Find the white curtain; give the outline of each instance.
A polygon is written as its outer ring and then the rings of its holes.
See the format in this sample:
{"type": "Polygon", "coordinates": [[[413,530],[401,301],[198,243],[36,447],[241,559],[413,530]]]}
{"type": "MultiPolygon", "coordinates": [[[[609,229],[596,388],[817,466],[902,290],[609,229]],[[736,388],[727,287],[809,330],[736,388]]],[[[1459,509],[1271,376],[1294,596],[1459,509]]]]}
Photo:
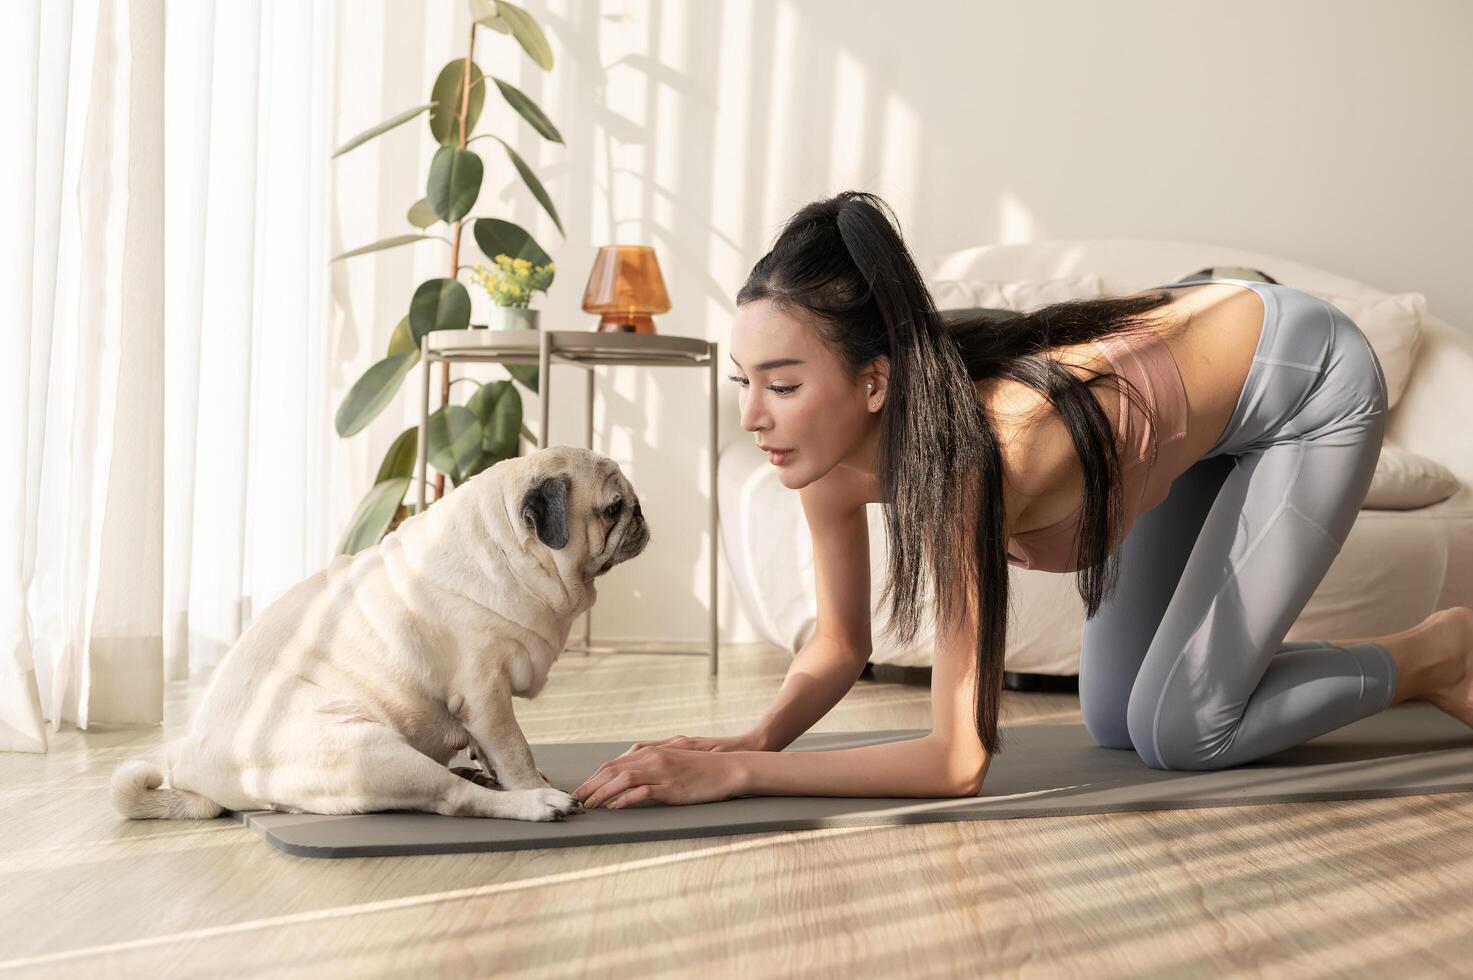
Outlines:
{"type": "Polygon", "coordinates": [[[12,107],[0,124],[0,185],[10,217],[0,224],[0,299],[8,357],[0,358],[0,474],[6,511],[0,520],[0,750],[46,751],[47,726],[161,722],[164,684],[211,668],[263,607],[329,559],[337,534],[322,486],[334,436],[328,366],[327,238],[335,10],[331,3],[116,0],[32,0],[7,6],[7,29],[0,33],[0,81],[12,107]]]}

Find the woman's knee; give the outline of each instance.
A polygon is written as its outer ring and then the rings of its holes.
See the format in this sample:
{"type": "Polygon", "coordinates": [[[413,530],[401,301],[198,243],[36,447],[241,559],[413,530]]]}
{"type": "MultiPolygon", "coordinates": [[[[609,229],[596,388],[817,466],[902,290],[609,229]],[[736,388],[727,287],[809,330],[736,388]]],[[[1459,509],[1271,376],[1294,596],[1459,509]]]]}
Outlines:
{"type": "Polygon", "coordinates": [[[1132,744],[1141,758],[1149,767],[1162,770],[1203,771],[1223,768],[1227,764],[1219,750],[1223,743],[1220,735],[1209,731],[1198,722],[1208,713],[1185,703],[1175,704],[1170,691],[1138,685],[1132,692],[1127,710],[1126,727],[1132,744]]]}
{"type": "Polygon", "coordinates": [[[1125,706],[1117,702],[1102,702],[1096,699],[1088,699],[1081,697],[1081,709],[1085,728],[1095,743],[1102,747],[1116,749],[1131,749],[1133,746],[1127,726],[1125,706]]]}

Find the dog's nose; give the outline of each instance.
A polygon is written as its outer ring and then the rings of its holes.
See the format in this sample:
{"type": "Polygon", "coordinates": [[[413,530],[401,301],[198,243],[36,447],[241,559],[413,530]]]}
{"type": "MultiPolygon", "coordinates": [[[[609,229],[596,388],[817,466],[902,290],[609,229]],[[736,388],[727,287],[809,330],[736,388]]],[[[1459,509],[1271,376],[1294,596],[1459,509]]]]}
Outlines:
{"type": "Polygon", "coordinates": [[[643,522],[642,510],[640,504],[636,503],[633,508],[633,515],[637,521],[643,522]]]}

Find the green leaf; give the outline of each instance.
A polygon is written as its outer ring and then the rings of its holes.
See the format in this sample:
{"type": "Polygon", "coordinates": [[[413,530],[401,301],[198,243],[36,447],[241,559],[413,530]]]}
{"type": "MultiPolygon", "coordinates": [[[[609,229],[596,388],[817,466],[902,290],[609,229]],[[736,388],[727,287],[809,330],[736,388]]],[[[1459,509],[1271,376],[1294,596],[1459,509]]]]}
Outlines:
{"type": "Polygon", "coordinates": [[[504,386],[496,400],[492,418],[482,448],[504,458],[512,458],[518,454],[523,412],[521,397],[511,381],[499,381],[491,383],[504,386]]]}
{"type": "Polygon", "coordinates": [[[490,137],[502,143],[513,164],[530,190],[552,219],[561,234],[566,235],[557,212],[543,186],[518,153],[507,142],[493,135],[490,137]]]}
{"type": "Polygon", "coordinates": [[[472,151],[453,146],[442,146],[435,152],[429,172],[427,200],[437,215],[448,223],[458,221],[472,209],[480,192],[484,166],[479,157],[472,151]]]}
{"type": "Polygon", "coordinates": [[[489,427],[499,391],[493,387],[493,383],[486,383],[479,386],[466,401],[465,407],[475,415],[483,428],[489,427]]]}
{"type": "Polygon", "coordinates": [[[335,256],[331,261],[333,262],[350,257],[395,247],[419,241],[433,239],[443,241],[449,244],[448,240],[438,235],[426,235],[404,234],[389,237],[335,256]]]}
{"type": "Polygon", "coordinates": [[[338,436],[349,437],[360,431],[380,412],[398,390],[404,378],[419,359],[418,349],[407,353],[384,358],[369,368],[352,387],[336,413],[335,426],[338,436]]]}
{"type": "Polygon", "coordinates": [[[338,554],[347,555],[355,554],[378,543],[383,536],[403,500],[404,495],[412,481],[410,477],[399,477],[376,483],[361,501],[338,548],[338,554]]]}
{"type": "MultiPolygon", "coordinates": [[[[460,109],[462,98],[462,85],[465,59],[454,59],[441,70],[432,88],[432,104],[429,119],[429,126],[436,141],[445,145],[460,143],[460,109]]],[[[472,61],[471,68],[470,89],[465,130],[468,135],[474,128],[484,103],[485,89],[481,70],[472,61]]]]}
{"type": "Polygon", "coordinates": [[[467,480],[505,459],[491,452],[482,451],[477,461],[466,470],[464,476],[467,480]]]}
{"type": "Polygon", "coordinates": [[[471,18],[473,22],[505,34],[511,34],[511,25],[504,20],[498,14],[493,0],[468,0],[471,18]]]}
{"type": "Polygon", "coordinates": [[[512,458],[518,454],[522,420],[522,404],[520,394],[510,380],[499,380],[485,383],[467,400],[466,407],[476,415],[484,431],[482,450],[501,458],[512,458]]]}
{"type": "Polygon", "coordinates": [[[535,394],[539,393],[538,384],[538,375],[539,369],[537,365],[503,365],[510,374],[535,394]]]}
{"type": "Polygon", "coordinates": [[[415,345],[412,332],[410,328],[408,314],[400,320],[392,333],[387,355],[391,357],[402,354],[419,351],[419,347],[415,345]]]}
{"type": "Polygon", "coordinates": [[[416,425],[404,430],[396,439],[388,451],[375,478],[375,483],[380,483],[386,480],[403,477],[412,479],[417,463],[418,441],[418,429],[416,425]]]}
{"type": "Polygon", "coordinates": [[[473,232],[477,245],[486,257],[494,261],[496,254],[505,254],[513,258],[522,258],[531,261],[534,266],[543,266],[551,263],[551,259],[530,234],[514,223],[497,218],[481,218],[474,221],[473,232]]]}
{"type": "Polygon", "coordinates": [[[458,483],[462,482],[468,469],[477,461],[482,450],[483,431],[474,413],[463,406],[448,405],[429,416],[427,424],[429,462],[438,470],[458,483]]]}
{"type": "Polygon", "coordinates": [[[431,226],[440,220],[426,198],[421,198],[412,205],[407,213],[407,220],[413,225],[422,229],[431,226]]]}
{"type": "Polygon", "coordinates": [[[564,141],[556,127],[537,105],[527,96],[517,88],[499,78],[493,79],[506,100],[536,131],[547,139],[562,144],[564,141]]]}
{"type": "Polygon", "coordinates": [[[531,16],[522,8],[505,0],[495,0],[498,16],[510,25],[512,34],[533,61],[546,71],[553,67],[553,53],[541,28],[531,16]]]}
{"type": "Polygon", "coordinates": [[[436,330],[468,329],[471,310],[470,296],[462,283],[454,279],[438,278],[425,281],[417,288],[411,303],[409,317],[411,331],[417,353],[425,334],[436,330]]]}
{"type": "Polygon", "coordinates": [[[421,113],[432,108],[430,104],[426,104],[405,111],[357,135],[341,146],[332,154],[332,158],[336,158],[373,138],[386,132],[412,119],[421,113]]]}

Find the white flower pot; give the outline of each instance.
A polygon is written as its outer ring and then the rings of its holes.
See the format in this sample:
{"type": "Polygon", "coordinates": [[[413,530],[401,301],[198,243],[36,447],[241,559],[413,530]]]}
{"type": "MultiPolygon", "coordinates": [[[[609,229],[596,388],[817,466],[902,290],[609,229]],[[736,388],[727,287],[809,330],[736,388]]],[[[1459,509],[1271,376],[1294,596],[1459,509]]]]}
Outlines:
{"type": "Polygon", "coordinates": [[[488,311],[487,328],[491,330],[536,330],[539,324],[539,310],[519,307],[505,307],[493,305],[488,311]]]}

